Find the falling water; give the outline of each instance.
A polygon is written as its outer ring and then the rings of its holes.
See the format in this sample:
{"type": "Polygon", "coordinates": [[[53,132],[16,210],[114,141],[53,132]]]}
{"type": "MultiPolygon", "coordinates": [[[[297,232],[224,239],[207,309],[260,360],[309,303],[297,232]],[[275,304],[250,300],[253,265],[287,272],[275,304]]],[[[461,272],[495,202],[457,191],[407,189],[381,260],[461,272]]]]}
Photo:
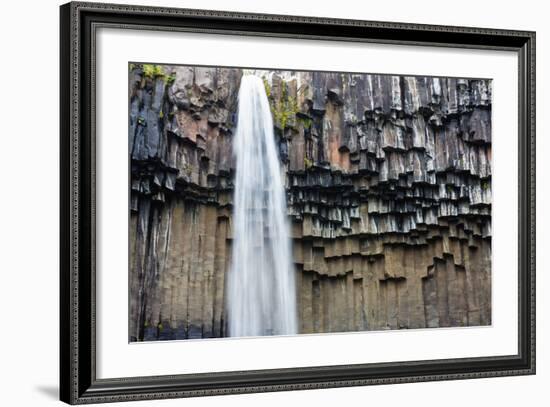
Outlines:
{"type": "Polygon", "coordinates": [[[250,336],[295,334],[297,330],[296,297],[289,228],[286,213],[285,191],[274,138],[272,115],[263,82],[260,78],[252,75],[244,75],[241,81],[238,106],[238,121],[235,139],[233,144],[236,161],[235,193],[234,198],[232,262],[228,284],[228,328],[230,336],[250,336]]]}

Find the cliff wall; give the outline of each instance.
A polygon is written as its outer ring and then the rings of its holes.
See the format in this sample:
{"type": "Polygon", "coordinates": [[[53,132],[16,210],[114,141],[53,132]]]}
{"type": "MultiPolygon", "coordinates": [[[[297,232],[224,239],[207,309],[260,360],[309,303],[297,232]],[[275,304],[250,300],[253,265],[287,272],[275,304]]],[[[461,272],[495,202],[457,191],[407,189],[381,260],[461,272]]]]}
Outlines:
{"type": "MultiPolygon", "coordinates": [[[[491,321],[491,80],[281,71],[255,71],[262,76],[272,108],[281,161],[285,167],[288,213],[291,220],[301,333],[455,326],[488,325],[491,321]]],[[[231,223],[234,163],[232,144],[238,91],[242,69],[172,66],[132,65],[130,73],[130,108],[129,149],[131,156],[130,305],[130,340],[176,339],[225,336],[225,280],[230,262],[232,234],[231,223]]]]}

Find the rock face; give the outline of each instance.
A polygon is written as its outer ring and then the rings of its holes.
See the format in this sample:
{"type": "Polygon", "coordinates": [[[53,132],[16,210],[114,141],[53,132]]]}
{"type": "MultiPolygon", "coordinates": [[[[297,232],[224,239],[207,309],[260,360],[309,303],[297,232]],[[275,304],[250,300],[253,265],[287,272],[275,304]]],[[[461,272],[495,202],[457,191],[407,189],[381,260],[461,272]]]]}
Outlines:
{"type": "MultiPolygon", "coordinates": [[[[301,333],[483,325],[491,324],[491,80],[283,71],[254,71],[263,78],[272,109],[281,160],[286,169],[287,207],[291,221],[301,333]]],[[[226,335],[225,284],[231,253],[231,228],[234,163],[232,147],[238,91],[242,69],[177,66],[131,65],[129,147],[131,157],[130,290],[129,341],[218,337],[226,335]]]]}

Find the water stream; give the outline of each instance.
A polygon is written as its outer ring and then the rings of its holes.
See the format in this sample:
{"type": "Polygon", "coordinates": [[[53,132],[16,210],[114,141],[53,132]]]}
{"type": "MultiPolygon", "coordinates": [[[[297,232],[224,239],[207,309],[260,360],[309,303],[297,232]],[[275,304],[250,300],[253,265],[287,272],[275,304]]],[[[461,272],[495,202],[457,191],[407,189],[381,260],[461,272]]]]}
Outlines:
{"type": "Polygon", "coordinates": [[[253,75],[244,75],[240,83],[237,126],[233,147],[236,160],[236,169],[234,199],[232,261],[228,279],[228,330],[230,336],[288,335],[297,333],[296,289],[288,221],[286,213],[286,200],[281,167],[277,153],[274,135],[272,115],[262,79],[253,75]]]}

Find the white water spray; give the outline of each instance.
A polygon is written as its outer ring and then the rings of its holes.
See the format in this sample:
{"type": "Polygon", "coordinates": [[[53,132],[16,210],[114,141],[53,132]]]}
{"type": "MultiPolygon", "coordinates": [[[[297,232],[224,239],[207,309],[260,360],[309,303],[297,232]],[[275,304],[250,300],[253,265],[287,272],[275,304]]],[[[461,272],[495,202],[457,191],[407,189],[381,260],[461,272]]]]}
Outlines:
{"type": "Polygon", "coordinates": [[[296,289],[288,222],[286,212],[286,197],[274,137],[272,117],[263,82],[260,78],[252,75],[246,75],[242,77],[239,93],[237,127],[233,146],[236,162],[235,192],[234,196],[232,260],[228,283],[228,330],[230,336],[288,335],[297,333],[296,289]]]}

